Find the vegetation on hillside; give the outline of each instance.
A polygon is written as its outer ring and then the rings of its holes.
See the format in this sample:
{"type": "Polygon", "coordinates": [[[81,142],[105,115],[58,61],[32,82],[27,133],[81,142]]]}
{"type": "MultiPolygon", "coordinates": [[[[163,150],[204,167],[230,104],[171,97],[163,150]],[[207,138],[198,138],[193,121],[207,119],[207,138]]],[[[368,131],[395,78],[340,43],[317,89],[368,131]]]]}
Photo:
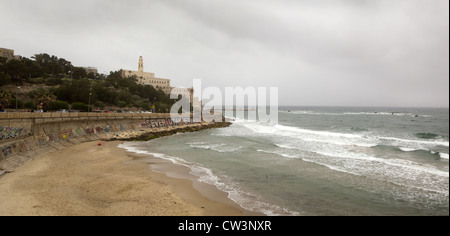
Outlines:
{"type": "Polygon", "coordinates": [[[141,85],[136,83],[136,77],[126,78],[121,78],[121,71],[112,72],[108,75],[90,73],[88,74],[85,69],[73,66],[71,62],[64,59],[46,54],[36,54],[30,59],[24,57],[19,60],[10,60],[0,57],[0,101],[4,107],[16,108],[16,99],[20,98],[23,100],[17,100],[17,105],[19,109],[35,109],[41,103],[45,110],[51,110],[66,109],[70,107],[79,110],[87,110],[87,104],[91,103],[91,109],[96,109],[100,110],[106,107],[133,108],[138,108],[142,110],[151,110],[153,104],[157,111],[164,112],[172,106],[173,102],[164,92],[149,85],[141,85]],[[1,87],[9,85],[23,86],[28,84],[45,85],[17,98],[16,94],[1,87]]]}

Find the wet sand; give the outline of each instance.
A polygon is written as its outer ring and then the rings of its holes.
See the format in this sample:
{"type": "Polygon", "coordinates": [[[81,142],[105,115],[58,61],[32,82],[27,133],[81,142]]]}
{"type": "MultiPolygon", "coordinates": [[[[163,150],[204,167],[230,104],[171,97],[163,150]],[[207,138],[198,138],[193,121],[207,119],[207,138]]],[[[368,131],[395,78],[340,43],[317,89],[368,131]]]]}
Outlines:
{"type": "Polygon", "coordinates": [[[100,216],[104,215],[113,216],[221,216],[252,215],[227,198],[225,194],[211,186],[197,182],[188,172],[187,167],[177,166],[159,159],[139,156],[128,153],[123,149],[116,147],[122,142],[102,142],[102,146],[97,146],[98,142],[92,142],[84,143],[63,149],[42,154],[33,160],[16,169],[13,173],[3,175],[0,179],[0,215],[27,215],[100,216]]]}

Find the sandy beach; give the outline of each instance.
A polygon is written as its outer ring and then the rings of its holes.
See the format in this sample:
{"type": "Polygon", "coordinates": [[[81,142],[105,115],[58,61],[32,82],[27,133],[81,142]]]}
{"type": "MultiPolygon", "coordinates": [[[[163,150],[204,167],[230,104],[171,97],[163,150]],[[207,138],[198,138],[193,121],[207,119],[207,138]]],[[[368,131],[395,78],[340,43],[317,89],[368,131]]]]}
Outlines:
{"type": "Polygon", "coordinates": [[[207,187],[188,178],[177,178],[181,176],[189,176],[188,171],[182,167],[156,160],[150,160],[142,161],[142,157],[135,156],[118,147],[120,141],[102,142],[102,146],[98,146],[98,142],[89,142],[42,154],[33,160],[26,163],[11,173],[5,175],[0,178],[0,215],[26,215],[37,216],[41,215],[72,216],[116,216],[225,216],[246,215],[250,214],[228,199],[225,194],[211,187],[207,187]],[[162,173],[163,168],[168,174],[162,173]],[[201,187],[204,191],[200,192],[201,187]]]}

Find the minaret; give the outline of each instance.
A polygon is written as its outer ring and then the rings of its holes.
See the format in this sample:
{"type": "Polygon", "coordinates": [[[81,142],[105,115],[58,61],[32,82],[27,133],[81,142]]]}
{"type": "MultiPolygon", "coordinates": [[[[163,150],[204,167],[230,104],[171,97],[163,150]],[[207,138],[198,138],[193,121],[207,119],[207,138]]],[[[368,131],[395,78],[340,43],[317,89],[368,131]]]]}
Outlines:
{"type": "Polygon", "coordinates": [[[138,70],[139,72],[143,73],[144,71],[143,57],[141,55],[139,59],[138,70]]]}

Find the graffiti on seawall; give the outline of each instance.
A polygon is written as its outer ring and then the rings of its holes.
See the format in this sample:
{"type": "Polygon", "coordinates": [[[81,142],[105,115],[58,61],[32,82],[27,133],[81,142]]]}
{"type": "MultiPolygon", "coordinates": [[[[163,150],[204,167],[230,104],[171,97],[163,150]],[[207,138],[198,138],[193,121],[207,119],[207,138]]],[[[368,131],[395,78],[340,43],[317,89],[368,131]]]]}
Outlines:
{"type": "Polygon", "coordinates": [[[68,130],[66,131],[59,131],[58,133],[50,134],[48,136],[50,142],[54,142],[67,139],[73,137],[73,132],[72,130],[68,130]]]}
{"type": "Polygon", "coordinates": [[[12,139],[21,135],[23,129],[19,128],[10,127],[6,127],[0,126],[0,140],[11,139],[12,139]]]}
{"type": "Polygon", "coordinates": [[[3,154],[3,159],[0,155],[0,160],[5,159],[12,155],[13,153],[12,149],[16,148],[16,146],[14,143],[12,146],[8,146],[4,147],[1,149],[1,153],[3,154]]]}
{"type": "MultiPolygon", "coordinates": [[[[83,131],[87,134],[92,134],[105,132],[107,133],[112,132],[123,131],[124,129],[124,127],[121,123],[119,126],[115,125],[108,125],[108,124],[103,127],[98,126],[94,128],[87,128],[83,131]]],[[[80,132],[81,134],[81,131],[80,132]]]]}
{"type": "Polygon", "coordinates": [[[142,123],[141,124],[142,127],[158,128],[162,127],[177,126],[182,125],[189,124],[193,123],[189,120],[191,119],[186,119],[186,121],[185,122],[182,118],[179,122],[176,122],[170,118],[166,119],[149,119],[142,123]]]}

